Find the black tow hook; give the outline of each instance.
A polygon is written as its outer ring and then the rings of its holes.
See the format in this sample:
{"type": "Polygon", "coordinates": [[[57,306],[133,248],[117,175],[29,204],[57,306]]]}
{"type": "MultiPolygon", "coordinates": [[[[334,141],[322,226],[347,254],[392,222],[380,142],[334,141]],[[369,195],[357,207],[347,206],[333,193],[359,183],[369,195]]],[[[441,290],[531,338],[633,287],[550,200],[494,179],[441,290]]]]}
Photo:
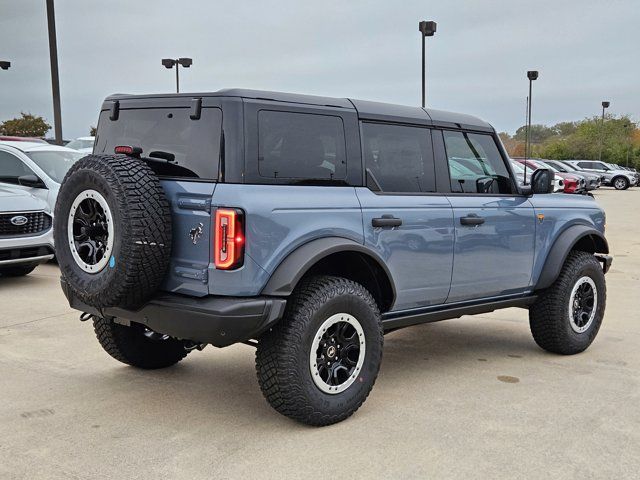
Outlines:
{"type": "Polygon", "coordinates": [[[81,322],[84,322],[93,318],[94,316],[95,315],[86,312],[82,312],[84,313],[81,313],[79,318],[81,322]]]}

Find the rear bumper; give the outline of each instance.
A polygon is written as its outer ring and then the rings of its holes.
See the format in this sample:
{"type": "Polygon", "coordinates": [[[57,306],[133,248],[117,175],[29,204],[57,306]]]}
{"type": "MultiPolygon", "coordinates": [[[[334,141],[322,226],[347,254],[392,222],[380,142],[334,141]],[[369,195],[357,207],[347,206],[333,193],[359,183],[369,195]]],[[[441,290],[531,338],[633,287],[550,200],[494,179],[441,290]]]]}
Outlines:
{"type": "Polygon", "coordinates": [[[115,307],[99,309],[86,305],[71,293],[65,281],[61,279],[62,288],[72,308],[95,315],[106,317],[112,317],[142,324],[159,333],[199,343],[209,343],[217,347],[222,347],[256,338],[282,317],[287,299],[272,297],[226,297],[212,296],[196,298],[167,293],[160,294],[137,310],[128,310],[115,307]]]}

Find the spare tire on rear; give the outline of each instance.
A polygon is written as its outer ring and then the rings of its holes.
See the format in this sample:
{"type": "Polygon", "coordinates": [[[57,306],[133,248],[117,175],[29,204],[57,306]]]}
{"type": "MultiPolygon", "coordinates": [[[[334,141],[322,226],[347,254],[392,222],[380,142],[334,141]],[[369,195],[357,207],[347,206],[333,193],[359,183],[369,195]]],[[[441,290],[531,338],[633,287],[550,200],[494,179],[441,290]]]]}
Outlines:
{"type": "Polygon", "coordinates": [[[135,308],[147,301],[160,285],[169,265],[172,239],[170,207],[159,180],[149,166],[141,160],[121,155],[87,155],[71,167],[62,183],[55,208],[54,235],[57,259],[70,293],[88,305],[99,308],[110,307],[135,308]]]}

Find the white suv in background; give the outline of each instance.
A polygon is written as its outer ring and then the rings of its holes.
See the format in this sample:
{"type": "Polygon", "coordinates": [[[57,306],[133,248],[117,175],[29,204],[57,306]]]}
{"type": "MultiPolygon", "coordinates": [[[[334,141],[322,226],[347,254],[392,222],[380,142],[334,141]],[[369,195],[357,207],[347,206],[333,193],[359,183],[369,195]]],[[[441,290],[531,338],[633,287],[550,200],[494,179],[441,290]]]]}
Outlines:
{"type": "Polygon", "coordinates": [[[601,161],[589,160],[565,160],[564,162],[589,172],[594,172],[601,173],[604,178],[603,184],[605,185],[612,186],[618,190],[624,190],[632,186],[638,185],[638,176],[632,172],[625,170],[613,165],[601,161]]]}
{"type": "Polygon", "coordinates": [[[52,216],[54,209],[60,184],[70,167],[79,159],[86,155],[72,149],[43,143],[0,141],[0,186],[10,186],[16,189],[24,191],[46,202],[45,210],[52,216]]]}
{"type": "Polygon", "coordinates": [[[95,137],[91,136],[86,137],[80,137],[76,139],[69,142],[65,147],[70,148],[86,154],[92,153],[95,141],[95,137]]]}

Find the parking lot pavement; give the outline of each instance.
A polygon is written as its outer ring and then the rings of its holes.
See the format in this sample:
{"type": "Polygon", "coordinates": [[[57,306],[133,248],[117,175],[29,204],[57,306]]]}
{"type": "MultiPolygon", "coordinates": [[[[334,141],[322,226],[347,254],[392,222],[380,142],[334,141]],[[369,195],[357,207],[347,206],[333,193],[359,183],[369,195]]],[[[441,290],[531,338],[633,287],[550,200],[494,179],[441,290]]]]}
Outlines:
{"type": "Polygon", "coordinates": [[[636,306],[640,284],[640,190],[618,191],[603,188],[595,194],[607,213],[607,234],[615,260],[608,277],[608,307],[602,330],[591,348],[578,356],[564,357],[545,353],[532,342],[525,310],[514,309],[406,329],[386,336],[382,371],[368,400],[354,416],[339,425],[318,429],[299,425],[275,413],[262,398],[255,378],[252,347],[241,345],[192,353],[183,363],[163,371],[144,372],[119,364],[100,349],[89,323],[80,324],[77,312],[69,309],[59,287],[57,266],[47,263],[25,278],[0,280],[0,479],[136,478],[155,479],[332,477],[371,478],[637,478],[640,467],[640,315],[636,306]]]}

